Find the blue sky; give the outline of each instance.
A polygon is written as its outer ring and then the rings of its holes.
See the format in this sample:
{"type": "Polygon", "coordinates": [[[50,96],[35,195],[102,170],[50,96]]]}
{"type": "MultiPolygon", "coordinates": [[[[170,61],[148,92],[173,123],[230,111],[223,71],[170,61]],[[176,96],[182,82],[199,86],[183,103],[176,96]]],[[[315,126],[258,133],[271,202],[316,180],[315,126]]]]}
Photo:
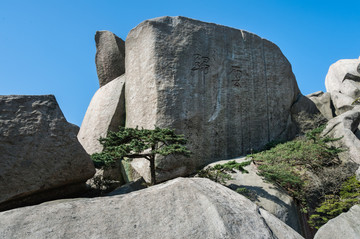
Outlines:
{"type": "Polygon", "coordinates": [[[190,1],[186,0],[176,1],[146,1],[66,0],[58,1],[52,0],[36,1],[0,0],[0,95],[17,94],[35,95],[40,94],[54,94],[67,120],[80,126],[90,100],[99,86],[95,66],[95,48],[94,35],[97,30],[109,30],[125,40],[129,31],[144,20],[161,16],[184,16],[204,21],[211,22],[249,31],[269,40],[278,45],[291,64],[299,86],[304,95],[320,90],[325,91],[324,80],[330,65],[340,59],[358,58],[360,54],[360,1],[351,0],[333,1],[289,1],[258,1],[254,0],[222,1],[190,1]]]}

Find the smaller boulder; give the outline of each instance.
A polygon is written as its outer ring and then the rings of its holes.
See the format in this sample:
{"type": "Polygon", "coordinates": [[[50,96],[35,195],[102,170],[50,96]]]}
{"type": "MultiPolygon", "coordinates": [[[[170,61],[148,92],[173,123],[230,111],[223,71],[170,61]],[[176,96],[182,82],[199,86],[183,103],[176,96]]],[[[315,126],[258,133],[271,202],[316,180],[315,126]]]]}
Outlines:
{"type": "Polygon", "coordinates": [[[310,114],[310,115],[319,113],[319,111],[317,108],[317,107],[313,101],[312,101],[307,97],[301,94],[299,94],[296,100],[293,104],[291,108],[291,113],[293,114],[297,114],[301,112],[305,112],[306,114],[310,114]]]}
{"type": "Polygon", "coordinates": [[[314,239],[330,239],[328,238],[335,239],[358,239],[360,236],[360,205],[355,205],[347,212],[341,214],[333,219],[329,220],[326,224],[321,227],[315,235],[314,239]]]}
{"type": "Polygon", "coordinates": [[[333,104],[332,106],[331,96],[329,92],[323,93],[325,92],[319,91],[305,96],[315,103],[316,106],[321,113],[325,118],[329,120],[335,117],[334,108],[333,104]]]}
{"type": "Polygon", "coordinates": [[[95,60],[100,87],[101,87],[113,80],[119,76],[125,73],[125,42],[110,31],[97,31],[95,35],[96,49],[97,49],[96,54],[95,60]]]}
{"type": "Polygon", "coordinates": [[[354,103],[355,99],[345,94],[338,92],[334,92],[331,92],[331,96],[335,111],[336,116],[337,115],[340,115],[354,108],[353,101],[354,103]]]}
{"type": "Polygon", "coordinates": [[[94,95],[89,105],[78,134],[78,139],[88,154],[98,153],[102,151],[103,147],[99,141],[100,137],[106,137],[108,131],[117,131],[120,126],[124,126],[125,122],[125,102],[124,98],[125,80],[125,75],[124,75],[117,78],[99,89],[94,95]]]}
{"type": "Polygon", "coordinates": [[[322,136],[327,136],[333,138],[339,138],[339,140],[334,141],[331,143],[338,147],[342,147],[346,149],[346,151],[340,153],[339,155],[343,162],[347,162],[351,161],[357,163],[355,164],[360,164],[360,140],[359,136],[360,110],[360,106],[356,106],[353,110],[348,111],[330,120],[327,125],[325,129],[322,133],[322,136]]]}

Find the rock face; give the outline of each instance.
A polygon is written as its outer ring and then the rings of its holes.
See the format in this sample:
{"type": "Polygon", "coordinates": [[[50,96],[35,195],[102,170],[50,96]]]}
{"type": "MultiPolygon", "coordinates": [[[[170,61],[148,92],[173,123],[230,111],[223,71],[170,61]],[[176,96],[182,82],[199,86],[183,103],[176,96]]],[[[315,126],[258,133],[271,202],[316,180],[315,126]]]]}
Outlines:
{"type": "Polygon", "coordinates": [[[339,147],[342,147],[348,150],[339,154],[340,158],[344,161],[352,161],[360,165],[360,130],[359,126],[360,122],[360,106],[356,106],[354,109],[340,115],[336,117],[329,121],[325,129],[322,133],[323,136],[328,136],[334,138],[340,138],[339,140],[332,143],[339,147]]]}
{"type": "Polygon", "coordinates": [[[325,80],[325,84],[327,92],[340,92],[344,94],[353,98],[356,98],[360,96],[360,59],[344,59],[338,61],[330,66],[328,73],[325,80]]]}
{"type": "Polygon", "coordinates": [[[313,93],[306,96],[307,97],[314,102],[316,106],[321,113],[325,118],[329,120],[335,117],[334,108],[333,104],[332,106],[331,96],[329,92],[323,93],[325,92],[319,91],[314,93],[313,93]]]}
{"type": "Polygon", "coordinates": [[[334,105],[337,112],[335,113],[338,115],[352,109],[354,107],[350,104],[357,98],[360,97],[360,59],[344,59],[338,61],[330,66],[328,73],[326,77],[325,84],[327,91],[331,94],[334,105]]]}
{"type": "Polygon", "coordinates": [[[96,92],[91,101],[84,118],[78,135],[78,139],[88,154],[92,154],[97,152],[101,152],[103,148],[99,141],[99,137],[106,137],[108,131],[117,131],[119,126],[125,126],[125,99],[124,95],[125,85],[125,75],[119,77],[102,87],[96,92]]]}
{"type": "Polygon", "coordinates": [[[249,32],[209,23],[202,22],[182,17],[163,17],[145,21],[132,30],[126,40],[126,75],[127,79],[125,92],[126,104],[126,127],[135,127],[154,128],[154,126],[172,128],[178,133],[184,134],[189,140],[188,145],[193,154],[190,160],[168,157],[157,160],[157,177],[160,181],[193,172],[195,168],[217,160],[233,158],[259,148],[271,140],[290,138],[293,134],[290,108],[300,93],[290,64],[276,45],[249,32]]]}
{"type": "MultiPolygon", "coordinates": [[[[248,194],[253,195],[249,198],[259,206],[263,208],[274,215],[281,220],[298,232],[301,232],[301,226],[299,220],[300,216],[296,207],[294,201],[287,193],[271,184],[264,181],[261,176],[257,174],[258,172],[256,166],[252,163],[249,165],[243,168],[249,172],[247,173],[241,173],[240,171],[236,171],[236,173],[231,173],[232,179],[226,181],[225,185],[234,190],[241,188],[247,189],[248,194]]],[[[224,160],[222,161],[215,162],[205,167],[211,167],[217,164],[223,164],[233,160],[224,160]]],[[[243,158],[232,159],[239,163],[246,161],[251,159],[243,158]]]]}
{"type": "Polygon", "coordinates": [[[76,138],[78,127],[67,122],[62,113],[56,101],[55,97],[51,95],[37,96],[0,96],[0,183],[0,205],[0,209],[11,200],[19,199],[37,193],[52,189],[85,182],[87,179],[92,177],[95,172],[94,167],[89,157],[76,138]]]}
{"type": "Polygon", "coordinates": [[[342,238],[351,239],[358,239],[360,235],[360,206],[355,204],[348,212],[340,214],[339,216],[331,220],[320,228],[313,239],[344,239],[342,238]]]}
{"type": "Polygon", "coordinates": [[[303,238],[279,220],[265,211],[260,209],[254,204],[243,196],[207,179],[185,179],[179,178],[160,185],[121,196],[55,201],[31,207],[21,208],[0,213],[0,235],[4,238],[35,238],[39,239],[46,238],[150,238],[215,238],[262,238],[303,238]]]}
{"type": "Polygon", "coordinates": [[[96,48],[97,48],[95,60],[100,87],[101,87],[108,83],[112,80],[125,73],[125,42],[120,38],[111,32],[107,31],[97,31],[95,35],[96,48]]]}
{"type": "Polygon", "coordinates": [[[296,101],[294,103],[291,108],[291,113],[294,115],[301,113],[299,112],[304,112],[307,114],[311,115],[316,114],[320,112],[317,107],[315,103],[307,97],[301,94],[299,94],[296,101]]]}

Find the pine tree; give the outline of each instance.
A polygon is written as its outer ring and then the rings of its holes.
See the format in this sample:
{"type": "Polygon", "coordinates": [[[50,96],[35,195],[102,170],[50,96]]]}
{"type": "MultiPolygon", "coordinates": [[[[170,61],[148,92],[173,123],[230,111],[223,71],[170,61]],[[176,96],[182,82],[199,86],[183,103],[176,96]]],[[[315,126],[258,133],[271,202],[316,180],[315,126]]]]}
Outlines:
{"type": "Polygon", "coordinates": [[[155,155],[161,155],[165,156],[170,155],[182,155],[188,157],[190,156],[190,152],[185,145],[187,142],[183,135],[179,135],[175,134],[174,130],[167,129],[163,129],[156,127],[154,130],[133,128],[128,128],[120,127],[118,132],[109,131],[106,138],[100,138],[100,142],[104,148],[102,152],[93,154],[92,158],[95,164],[102,165],[126,158],[132,159],[135,158],[144,158],[150,161],[151,179],[151,185],[156,184],[155,165],[155,155]]]}

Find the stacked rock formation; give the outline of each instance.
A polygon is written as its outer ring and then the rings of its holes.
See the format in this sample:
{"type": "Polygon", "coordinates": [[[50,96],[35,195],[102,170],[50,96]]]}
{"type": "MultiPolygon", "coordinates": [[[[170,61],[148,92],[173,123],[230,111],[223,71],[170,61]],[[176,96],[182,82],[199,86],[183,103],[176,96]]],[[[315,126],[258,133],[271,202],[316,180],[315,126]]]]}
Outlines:
{"type": "MultiPolygon", "coordinates": [[[[289,62],[276,45],[249,32],[209,23],[202,22],[183,17],[162,17],[145,21],[131,31],[126,39],[125,52],[126,79],[125,96],[126,127],[137,127],[151,128],[155,126],[174,129],[177,133],[185,135],[189,140],[188,146],[193,153],[191,159],[185,159],[170,157],[158,157],[156,163],[158,180],[161,181],[191,173],[198,167],[214,161],[236,157],[260,148],[273,139],[284,140],[292,138],[295,133],[291,112],[291,108],[301,96],[289,62]]],[[[114,128],[109,123],[114,117],[111,110],[104,112],[105,102],[97,92],[90,105],[78,137],[88,153],[102,151],[99,145],[84,143],[84,139],[95,142],[106,135],[107,130],[114,128]],[[92,133],[87,133],[97,127],[89,123],[87,119],[98,119],[100,115],[108,120],[92,120],[104,126],[92,133]],[[94,113],[94,105],[100,106],[94,113]]],[[[122,86],[117,89],[119,95],[122,90],[122,86]]],[[[122,122],[123,118],[116,122],[122,122]]]]}
{"type": "Polygon", "coordinates": [[[314,101],[318,108],[327,119],[330,119],[341,114],[353,109],[355,105],[360,103],[358,100],[360,96],[360,58],[358,59],[346,59],[340,60],[330,66],[328,73],[325,80],[325,84],[327,92],[326,93],[318,92],[308,95],[309,98],[314,101]]]}
{"type": "Polygon", "coordinates": [[[328,73],[326,77],[325,84],[327,91],[326,93],[321,92],[317,92],[307,96],[315,103],[319,110],[329,121],[323,135],[339,139],[338,141],[332,142],[335,146],[344,148],[346,151],[340,154],[342,161],[345,162],[360,164],[360,109],[358,105],[360,104],[360,58],[358,59],[348,59],[340,60],[330,66],[328,73]]]}

